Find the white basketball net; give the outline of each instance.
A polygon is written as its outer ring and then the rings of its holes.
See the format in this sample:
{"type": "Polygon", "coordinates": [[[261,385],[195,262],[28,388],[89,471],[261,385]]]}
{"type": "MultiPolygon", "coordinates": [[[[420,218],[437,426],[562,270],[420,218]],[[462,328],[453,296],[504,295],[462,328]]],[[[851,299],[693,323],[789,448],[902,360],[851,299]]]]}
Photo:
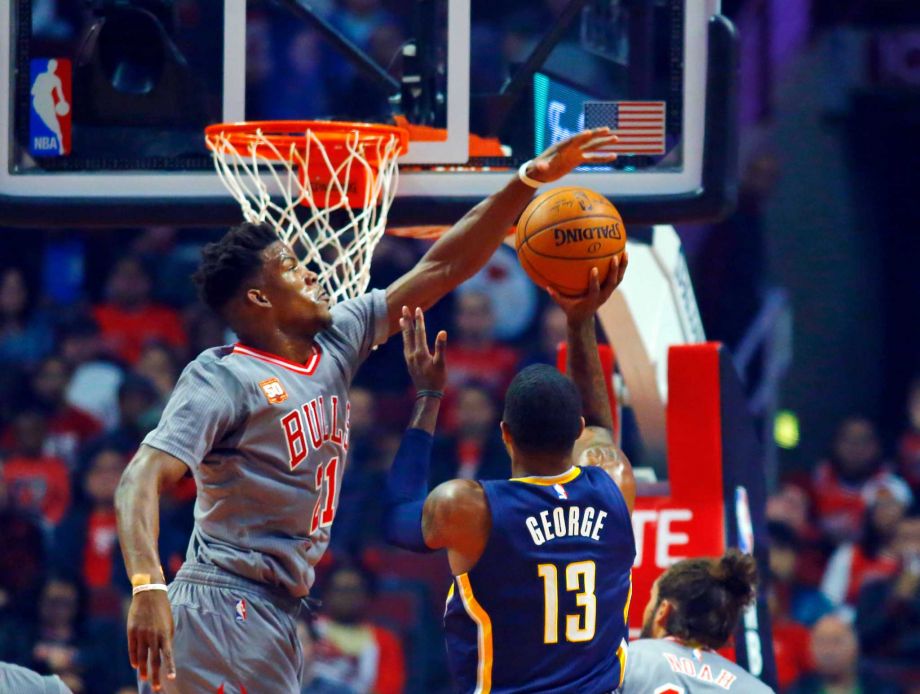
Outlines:
{"type": "Polygon", "coordinates": [[[342,148],[333,161],[324,142],[308,128],[302,138],[280,150],[261,130],[254,131],[244,146],[234,142],[224,133],[207,136],[215,167],[224,184],[241,206],[244,218],[251,223],[271,223],[281,239],[293,247],[303,265],[310,265],[318,272],[320,282],[334,303],[362,295],[368,288],[372,255],[385,230],[388,211],[395,195],[398,173],[399,138],[391,134],[369,136],[354,130],[337,146],[342,148]],[[356,178],[361,183],[363,171],[364,191],[352,190],[351,197],[362,203],[360,207],[351,208],[346,198],[349,186],[356,178]],[[329,182],[327,191],[314,191],[310,177],[329,182]],[[336,203],[327,207],[323,203],[326,195],[336,203]],[[306,171],[322,173],[318,176],[307,176],[306,171]]]}

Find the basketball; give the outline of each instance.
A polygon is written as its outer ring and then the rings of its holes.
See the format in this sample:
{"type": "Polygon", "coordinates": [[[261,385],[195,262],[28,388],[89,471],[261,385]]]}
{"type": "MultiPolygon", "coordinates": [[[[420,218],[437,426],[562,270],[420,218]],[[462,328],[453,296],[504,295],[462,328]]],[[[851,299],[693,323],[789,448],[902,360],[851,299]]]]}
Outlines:
{"type": "Polygon", "coordinates": [[[58,101],[55,105],[55,110],[58,116],[65,116],[70,112],[70,107],[68,103],[64,101],[58,101]]]}
{"type": "Polygon", "coordinates": [[[517,225],[515,246],[521,264],[534,283],[541,287],[552,287],[564,295],[579,295],[587,292],[591,269],[596,266],[599,271],[599,281],[604,282],[610,269],[612,258],[625,249],[626,235],[622,219],[617,209],[603,196],[591,190],[577,187],[564,187],[550,190],[536,197],[523,212],[517,225]]]}

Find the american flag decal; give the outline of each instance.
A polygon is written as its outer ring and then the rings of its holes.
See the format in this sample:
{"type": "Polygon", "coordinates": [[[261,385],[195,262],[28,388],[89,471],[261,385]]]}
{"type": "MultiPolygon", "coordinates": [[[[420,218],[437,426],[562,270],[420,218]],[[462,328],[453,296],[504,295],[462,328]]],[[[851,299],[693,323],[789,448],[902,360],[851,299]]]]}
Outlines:
{"type": "Polygon", "coordinates": [[[665,153],[666,102],[661,101],[651,102],[629,101],[585,101],[584,106],[584,127],[588,129],[608,126],[619,138],[619,142],[606,149],[621,155],[636,154],[651,155],[665,153]]]}

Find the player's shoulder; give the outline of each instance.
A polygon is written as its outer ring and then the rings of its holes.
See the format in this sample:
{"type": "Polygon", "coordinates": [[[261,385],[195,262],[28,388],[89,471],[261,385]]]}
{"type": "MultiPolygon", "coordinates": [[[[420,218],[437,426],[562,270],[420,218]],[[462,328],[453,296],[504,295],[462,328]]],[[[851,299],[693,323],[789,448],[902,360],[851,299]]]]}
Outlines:
{"type": "Polygon", "coordinates": [[[183,371],[181,378],[202,382],[208,386],[233,391],[242,389],[245,378],[245,364],[241,360],[231,358],[234,354],[234,345],[224,345],[203,350],[200,354],[188,363],[183,371]]]}
{"type": "Polygon", "coordinates": [[[672,648],[672,643],[665,639],[640,638],[642,639],[633,640],[629,642],[628,648],[629,658],[633,658],[655,656],[662,654],[664,652],[670,652],[672,648]]]}
{"type": "Polygon", "coordinates": [[[486,506],[485,492],[481,484],[471,480],[461,479],[453,479],[440,484],[430,492],[429,497],[433,502],[441,505],[457,507],[466,507],[479,505],[486,506]]]}

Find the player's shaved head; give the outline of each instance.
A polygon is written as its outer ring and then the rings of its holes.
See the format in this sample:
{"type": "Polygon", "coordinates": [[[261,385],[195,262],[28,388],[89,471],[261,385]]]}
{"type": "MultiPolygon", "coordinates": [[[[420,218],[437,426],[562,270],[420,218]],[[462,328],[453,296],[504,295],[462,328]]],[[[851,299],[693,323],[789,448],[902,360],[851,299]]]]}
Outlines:
{"type": "Polygon", "coordinates": [[[525,368],[513,380],[506,393],[503,420],[516,448],[527,454],[565,454],[571,451],[582,430],[582,402],[577,389],[571,380],[551,366],[538,364],[525,368]]]}
{"type": "Polygon", "coordinates": [[[278,242],[279,238],[273,228],[267,224],[255,224],[246,222],[231,228],[220,240],[206,245],[202,252],[202,263],[193,278],[198,286],[202,298],[209,307],[220,314],[234,296],[238,293],[245,282],[250,281],[261,268],[263,263],[262,251],[273,243],[278,242]]]}

